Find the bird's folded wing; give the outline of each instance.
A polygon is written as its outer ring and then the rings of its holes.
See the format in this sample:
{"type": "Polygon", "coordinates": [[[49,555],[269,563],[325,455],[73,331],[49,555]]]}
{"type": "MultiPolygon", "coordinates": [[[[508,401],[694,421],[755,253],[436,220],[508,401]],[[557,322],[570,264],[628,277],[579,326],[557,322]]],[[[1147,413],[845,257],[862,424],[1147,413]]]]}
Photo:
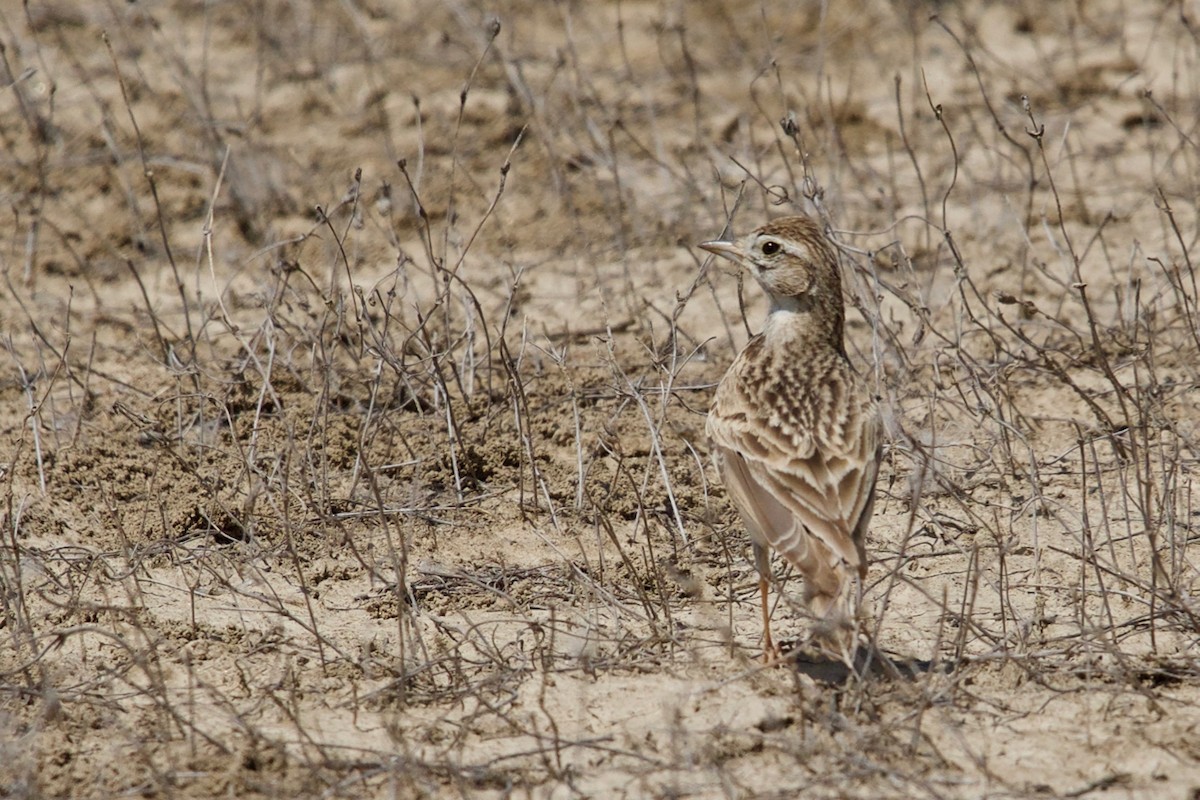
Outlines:
{"type": "Polygon", "coordinates": [[[815,557],[805,539],[806,532],[853,568],[863,571],[865,563],[862,540],[872,503],[877,468],[878,429],[873,416],[856,430],[846,432],[841,447],[792,442],[785,448],[771,437],[760,436],[740,425],[718,425],[710,428],[726,485],[752,532],[798,567],[815,557]]]}

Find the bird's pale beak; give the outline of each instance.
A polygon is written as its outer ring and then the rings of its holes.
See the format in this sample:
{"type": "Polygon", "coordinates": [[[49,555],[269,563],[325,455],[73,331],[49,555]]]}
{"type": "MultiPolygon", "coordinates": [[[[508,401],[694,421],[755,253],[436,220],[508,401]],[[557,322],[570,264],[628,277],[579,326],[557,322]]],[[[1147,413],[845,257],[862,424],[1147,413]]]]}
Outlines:
{"type": "Polygon", "coordinates": [[[698,246],[702,249],[735,262],[739,262],[741,258],[742,252],[740,247],[736,243],[719,240],[715,240],[701,243],[698,246]]]}

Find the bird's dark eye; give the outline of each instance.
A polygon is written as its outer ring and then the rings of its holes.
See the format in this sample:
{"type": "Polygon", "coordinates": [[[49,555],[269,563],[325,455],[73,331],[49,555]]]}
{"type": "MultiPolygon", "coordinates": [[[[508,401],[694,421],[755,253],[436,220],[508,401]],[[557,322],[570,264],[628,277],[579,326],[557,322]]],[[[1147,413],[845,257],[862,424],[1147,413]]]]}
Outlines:
{"type": "Polygon", "coordinates": [[[775,241],[767,241],[762,244],[761,250],[764,255],[773,255],[780,251],[781,245],[775,241]]]}

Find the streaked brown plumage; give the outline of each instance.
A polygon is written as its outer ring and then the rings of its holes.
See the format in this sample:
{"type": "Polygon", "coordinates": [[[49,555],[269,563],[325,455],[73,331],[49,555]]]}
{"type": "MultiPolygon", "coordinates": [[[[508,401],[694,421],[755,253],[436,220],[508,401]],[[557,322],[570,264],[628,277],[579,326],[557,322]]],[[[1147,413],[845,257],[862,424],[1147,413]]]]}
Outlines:
{"type": "Polygon", "coordinates": [[[747,268],[769,296],[770,308],[763,331],[746,345],[720,383],[708,415],[707,430],[723,480],[750,533],[760,576],[766,657],[773,653],[766,593],[769,570],[769,548],[778,551],[805,579],[805,598],[818,619],[821,638],[844,656],[853,650],[854,629],[849,599],[854,575],[865,577],[867,565],[864,540],[873,508],[874,486],[878,470],[881,427],[875,401],[846,358],[843,337],[844,311],[837,260],[830,243],[812,218],[797,216],[774,220],[736,242],[710,241],[699,246],[747,268]]]}

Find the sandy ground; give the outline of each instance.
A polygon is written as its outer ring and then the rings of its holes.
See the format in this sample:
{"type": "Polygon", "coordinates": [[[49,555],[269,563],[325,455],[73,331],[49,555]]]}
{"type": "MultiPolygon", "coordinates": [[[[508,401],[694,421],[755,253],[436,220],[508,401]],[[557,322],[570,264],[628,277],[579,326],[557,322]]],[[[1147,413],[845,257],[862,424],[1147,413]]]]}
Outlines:
{"type": "MultiPolygon", "coordinates": [[[[0,189],[6,202],[0,298],[0,795],[8,797],[538,797],[1186,798],[1200,796],[1200,629],[1195,542],[1200,302],[1193,270],[1200,255],[1200,7],[1195,3],[1003,3],[501,2],[30,3],[0,6],[0,189]],[[880,395],[888,433],[861,607],[865,634],[898,667],[853,676],[811,661],[763,668],[753,569],[745,536],[710,464],[703,417],[715,383],[763,315],[758,289],[693,245],[800,209],[820,216],[843,249],[850,354],[880,395]]],[[[774,629],[793,645],[808,635],[800,580],[778,565],[774,629]]]]}

